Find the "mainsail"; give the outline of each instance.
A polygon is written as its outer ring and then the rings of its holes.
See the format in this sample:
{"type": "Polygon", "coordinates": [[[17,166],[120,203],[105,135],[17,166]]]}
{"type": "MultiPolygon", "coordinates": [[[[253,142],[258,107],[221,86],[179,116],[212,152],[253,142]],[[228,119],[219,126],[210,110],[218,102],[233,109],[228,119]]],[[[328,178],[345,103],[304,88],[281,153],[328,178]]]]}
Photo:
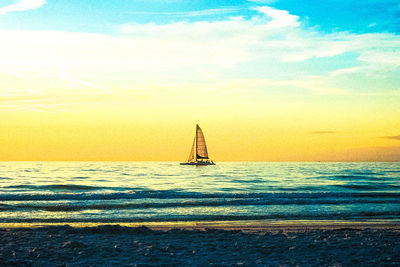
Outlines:
{"type": "Polygon", "coordinates": [[[193,143],[189,157],[188,162],[195,161],[197,161],[197,159],[209,159],[205,140],[204,135],[201,129],[197,124],[196,126],[196,135],[194,139],[193,143]]]}
{"type": "Polygon", "coordinates": [[[197,147],[197,158],[204,159],[208,159],[208,155],[207,148],[205,140],[204,135],[201,129],[198,125],[196,125],[196,129],[197,147]]]}

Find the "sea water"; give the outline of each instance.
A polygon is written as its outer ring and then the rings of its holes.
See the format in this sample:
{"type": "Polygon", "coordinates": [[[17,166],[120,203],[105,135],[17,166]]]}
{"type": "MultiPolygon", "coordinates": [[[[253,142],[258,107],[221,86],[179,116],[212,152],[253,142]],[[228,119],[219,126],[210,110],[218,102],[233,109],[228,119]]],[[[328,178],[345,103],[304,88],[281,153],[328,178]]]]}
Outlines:
{"type": "Polygon", "coordinates": [[[0,162],[0,223],[24,223],[89,222],[105,223],[195,221],[207,221],[295,220],[381,221],[400,221],[400,163],[218,163],[214,166],[182,166],[175,162],[0,162]]]}

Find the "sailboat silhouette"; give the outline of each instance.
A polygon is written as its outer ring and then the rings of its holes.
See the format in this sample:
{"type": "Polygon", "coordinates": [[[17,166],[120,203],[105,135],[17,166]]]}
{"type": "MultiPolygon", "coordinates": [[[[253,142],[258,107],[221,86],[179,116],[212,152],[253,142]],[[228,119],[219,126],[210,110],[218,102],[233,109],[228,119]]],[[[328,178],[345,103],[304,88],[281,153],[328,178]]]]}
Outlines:
{"type": "Polygon", "coordinates": [[[215,165],[215,163],[209,158],[206,143],[203,132],[202,131],[198,124],[196,124],[196,128],[194,140],[192,146],[189,157],[187,161],[188,162],[180,163],[180,165],[215,165]]]}

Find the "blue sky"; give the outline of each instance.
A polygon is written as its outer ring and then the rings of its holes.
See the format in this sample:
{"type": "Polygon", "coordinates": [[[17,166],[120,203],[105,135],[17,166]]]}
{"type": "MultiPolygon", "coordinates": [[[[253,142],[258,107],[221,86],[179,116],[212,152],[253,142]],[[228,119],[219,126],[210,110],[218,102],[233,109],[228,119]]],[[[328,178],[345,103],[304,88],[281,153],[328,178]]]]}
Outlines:
{"type": "MultiPolygon", "coordinates": [[[[309,27],[315,27],[319,30],[328,32],[341,31],[347,31],[359,33],[376,32],[383,32],[400,33],[400,11],[399,2],[395,0],[369,0],[361,1],[337,0],[315,1],[311,0],[251,1],[228,1],[224,0],[214,1],[194,0],[190,1],[184,0],[177,1],[173,0],[166,1],[154,0],[129,0],[107,1],[49,0],[41,6],[35,9],[4,14],[0,18],[0,27],[11,29],[40,30],[56,30],[82,32],[110,33],[114,31],[117,25],[124,23],[147,23],[152,22],[158,24],[169,23],[177,21],[197,21],[204,20],[208,21],[225,19],[231,16],[238,16],[251,17],[257,13],[253,8],[257,6],[266,5],[285,10],[300,17],[303,24],[309,27]]],[[[2,1],[0,8],[9,5],[19,1],[2,1]]]]}

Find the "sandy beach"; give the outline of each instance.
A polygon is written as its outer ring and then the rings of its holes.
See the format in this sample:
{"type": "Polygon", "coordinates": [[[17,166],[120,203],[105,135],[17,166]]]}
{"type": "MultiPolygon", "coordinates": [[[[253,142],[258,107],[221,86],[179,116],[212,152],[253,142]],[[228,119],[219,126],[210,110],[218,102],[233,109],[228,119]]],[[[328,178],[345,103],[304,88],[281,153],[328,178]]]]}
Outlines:
{"type": "Polygon", "coordinates": [[[35,227],[0,227],[0,262],[2,266],[94,266],[111,265],[118,266],[189,265],[202,266],[207,265],[228,266],[232,265],[307,266],[400,266],[400,225],[358,224],[344,226],[338,225],[330,227],[321,225],[263,225],[245,226],[221,224],[211,228],[206,224],[196,226],[158,225],[134,227],[121,226],[116,224],[85,227],[73,227],[66,225],[35,227]]]}

